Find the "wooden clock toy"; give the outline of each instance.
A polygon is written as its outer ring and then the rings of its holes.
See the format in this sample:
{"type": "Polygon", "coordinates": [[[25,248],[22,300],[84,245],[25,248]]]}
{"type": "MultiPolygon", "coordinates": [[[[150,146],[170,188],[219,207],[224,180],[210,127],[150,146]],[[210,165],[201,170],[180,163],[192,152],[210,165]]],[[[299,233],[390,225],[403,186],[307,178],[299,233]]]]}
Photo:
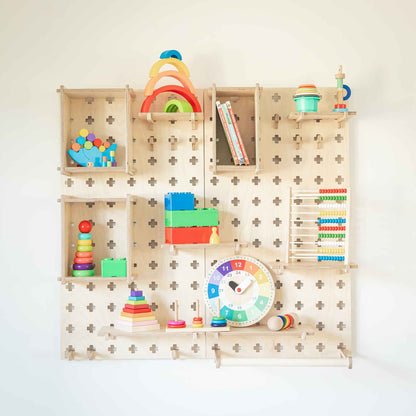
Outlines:
{"type": "Polygon", "coordinates": [[[210,271],[205,281],[204,288],[204,292],[205,302],[213,314],[218,314],[218,298],[220,301],[221,316],[226,318],[230,326],[240,327],[244,327],[252,325],[256,323],[266,316],[272,306],[275,294],[274,282],[270,273],[264,264],[254,258],[245,256],[233,256],[222,260],[215,264],[210,271]]]}

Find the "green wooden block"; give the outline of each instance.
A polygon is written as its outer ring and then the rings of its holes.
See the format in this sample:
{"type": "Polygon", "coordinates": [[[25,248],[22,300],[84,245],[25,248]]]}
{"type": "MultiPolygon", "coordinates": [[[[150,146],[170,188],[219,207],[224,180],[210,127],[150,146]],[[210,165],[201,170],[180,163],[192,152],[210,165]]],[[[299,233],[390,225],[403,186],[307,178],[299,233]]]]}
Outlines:
{"type": "Polygon", "coordinates": [[[115,259],[111,258],[104,258],[101,262],[102,277],[127,277],[127,263],[126,258],[115,259]]]}
{"type": "Polygon", "coordinates": [[[213,208],[209,208],[207,209],[183,210],[177,211],[173,211],[165,210],[165,227],[197,227],[218,226],[218,210],[213,208]]]}

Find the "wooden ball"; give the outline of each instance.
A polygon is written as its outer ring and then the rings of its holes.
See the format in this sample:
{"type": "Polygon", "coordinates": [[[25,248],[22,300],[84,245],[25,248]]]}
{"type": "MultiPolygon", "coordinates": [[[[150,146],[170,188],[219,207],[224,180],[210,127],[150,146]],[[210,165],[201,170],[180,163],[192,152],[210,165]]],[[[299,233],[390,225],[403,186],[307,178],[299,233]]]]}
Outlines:
{"type": "Polygon", "coordinates": [[[268,328],[272,331],[278,331],[282,329],[285,323],[279,316],[274,316],[270,318],[269,319],[267,323],[268,328]]]}

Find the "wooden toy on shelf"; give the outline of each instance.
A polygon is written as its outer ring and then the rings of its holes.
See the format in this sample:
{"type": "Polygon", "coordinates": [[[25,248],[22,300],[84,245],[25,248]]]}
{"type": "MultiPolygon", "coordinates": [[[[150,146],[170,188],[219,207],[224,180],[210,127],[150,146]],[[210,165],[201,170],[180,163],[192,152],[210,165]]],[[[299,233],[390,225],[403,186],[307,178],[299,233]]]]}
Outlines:
{"type": "Polygon", "coordinates": [[[268,328],[272,331],[278,331],[285,330],[289,328],[294,328],[298,326],[299,322],[299,320],[296,314],[290,313],[292,314],[288,314],[273,316],[268,319],[267,324],[268,328]]]}
{"type": "Polygon", "coordinates": [[[227,319],[223,316],[221,316],[221,302],[219,296],[217,299],[217,315],[212,317],[211,323],[211,327],[226,327],[227,325],[227,319]]]}
{"type": "Polygon", "coordinates": [[[209,244],[214,226],[218,226],[218,209],[194,209],[194,194],[190,193],[169,193],[165,195],[165,243],[170,244],[209,244]]]}
{"type": "Polygon", "coordinates": [[[350,98],[351,94],[351,90],[349,86],[342,83],[345,77],[345,75],[342,71],[342,66],[339,66],[338,74],[334,74],[337,81],[337,104],[335,104],[335,106],[333,110],[335,112],[348,112],[347,105],[343,102],[346,101],[350,98]],[[344,97],[344,89],[346,90],[346,94],[344,97]]]}
{"type": "Polygon", "coordinates": [[[335,188],[333,189],[303,190],[290,190],[289,235],[287,255],[287,262],[342,262],[348,265],[349,258],[348,254],[349,224],[349,209],[350,203],[349,192],[348,188],[335,188]]]}
{"type": "Polygon", "coordinates": [[[78,227],[80,232],[78,235],[77,250],[75,255],[72,273],[72,277],[90,277],[94,276],[95,272],[94,273],[95,264],[93,264],[92,247],[92,242],[91,235],[92,225],[89,221],[85,220],[80,222],[78,227]]]}
{"type": "Polygon", "coordinates": [[[167,327],[170,328],[176,329],[185,328],[186,326],[186,322],[183,320],[179,320],[178,317],[178,302],[176,299],[174,305],[175,319],[173,320],[169,320],[167,323],[167,327]]]}
{"type": "Polygon", "coordinates": [[[104,258],[101,262],[102,277],[127,277],[127,262],[126,258],[115,259],[113,258],[104,258]]]}
{"type": "Polygon", "coordinates": [[[318,108],[318,103],[321,99],[321,95],[319,94],[317,89],[315,85],[311,84],[299,85],[293,100],[296,102],[298,112],[317,112],[318,108]]]}
{"type": "MultiPolygon", "coordinates": [[[[183,104],[177,103],[172,107],[170,112],[175,112],[179,110],[182,112],[193,112],[200,113],[202,110],[199,102],[195,95],[196,91],[192,83],[189,78],[190,76],[189,70],[182,60],[182,58],[179,52],[170,50],[161,53],[161,59],[154,64],[151,69],[149,74],[150,78],[145,88],[144,94],[146,98],[143,102],[141,108],[141,113],[148,113],[152,103],[158,95],[168,91],[179,95],[184,98],[191,107],[183,104]],[[170,77],[175,79],[180,82],[183,86],[173,85],[169,85],[161,87],[155,90],[155,86],[159,80],[166,77],[170,77]],[[168,70],[170,71],[159,72],[162,67],[167,64],[173,65],[178,71],[168,70]],[[176,107],[176,111],[172,109],[176,107]]],[[[173,104],[168,102],[169,106],[173,104]]],[[[165,108],[164,112],[167,112],[166,107],[165,108]]]]}
{"type": "Polygon", "coordinates": [[[160,325],[150,307],[145,299],[142,291],[131,290],[130,295],[116,323],[116,327],[121,330],[132,333],[139,332],[160,330],[160,325]]]}
{"type": "Polygon", "coordinates": [[[212,227],[212,233],[210,237],[209,244],[220,244],[220,241],[217,230],[219,229],[216,227],[212,227]]]}
{"type": "Polygon", "coordinates": [[[192,328],[203,328],[204,326],[202,317],[200,317],[199,310],[200,305],[199,304],[199,300],[197,300],[196,303],[196,317],[193,318],[192,324],[192,328]]]}

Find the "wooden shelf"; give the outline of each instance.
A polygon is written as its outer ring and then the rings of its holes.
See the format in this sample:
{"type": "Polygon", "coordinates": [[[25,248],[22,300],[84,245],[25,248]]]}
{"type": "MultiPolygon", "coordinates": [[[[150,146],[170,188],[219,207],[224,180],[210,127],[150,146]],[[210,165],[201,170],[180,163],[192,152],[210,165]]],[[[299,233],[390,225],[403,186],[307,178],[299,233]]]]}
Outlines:
{"type": "Polygon", "coordinates": [[[210,168],[211,171],[214,171],[218,173],[223,172],[223,173],[230,172],[236,173],[237,172],[254,172],[258,171],[256,165],[247,165],[249,166],[241,165],[216,165],[218,166],[211,165],[210,168]]]}
{"type": "Polygon", "coordinates": [[[355,263],[343,264],[345,263],[338,264],[322,262],[305,262],[283,263],[278,262],[269,265],[273,271],[280,275],[284,272],[285,269],[290,270],[318,270],[322,269],[332,270],[336,271],[340,273],[348,273],[352,269],[357,269],[358,265],[355,263]]]}
{"type": "Polygon", "coordinates": [[[297,128],[301,127],[300,126],[301,122],[306,121],[315,120],[313,121],[328,120],[333,120],[339,123],[339,127],[341,127],[343,122],[356,115],[358,113],[351,111],[346,112],[321,112],[323,113],[315,112],[292,112],[288,114],[288,119],[293,120],[297,123],[297,128]]]}
{"type": "Polygon", "coordinates": [[[305,339],[307,335],[314,335],[314,331],[312,327],[308,326],[300,326],[296,328],[291,328],[286,330],[280,331],[270,331],[266,325],[254,325],[256,326],[244,327],[231,327],[230,332],[222,335],[240,336],[241,335],[270,336],[290,336],[299,337],[305,339]]]}
{"type": "Polygon", "coordinates": [[[158,121],[188,121],[192,123],[192,128],[193,130],[197,129],[198,121],[204,121],[204,113],[182,113],[178,112],[174,113],[156,112],[140,113],[142,112],[138,113],[138,118],[144,120],[148,121],[148,126],[152,129],[154,123],[158,121]]]}
{"type": "Polygon", "coordinates": [[[100,276],[86,277],[79,277],[67,276],[65,277],[58,277],[58,281],[59,281],[63,284],[68,282],[77,283],[83,283],[93,281],[103,282],[118,281],[124,281],[128,282],[128,281],[127,277],[104,277],[100,276]]]}
{"type": "Polygon", "coordinates": [[[167,243],[161,244],[161,248],[168,247],[171,254],[176,256],[178,250],[199,249],[212,249],[224,247],[234,247],[235,254],[239,254],[241,247],[248,247],[249,243],[245,242],[225,242],[218,244],[169,244],[167,243]]]}
{"type": "MultiPolygon", "coordinates": [[[[122,167],[116,166],[118,167],[66,167],[62,168],[63,174],[64,173],[66,173],[70,175],[74,173],[106,173],[110,172],[114,173],[119,172],[124,172],[127,170],[123,167],[122,167]]],[[[61,170],[61,168],[58,168],[58,170],[61,170]]]]}

